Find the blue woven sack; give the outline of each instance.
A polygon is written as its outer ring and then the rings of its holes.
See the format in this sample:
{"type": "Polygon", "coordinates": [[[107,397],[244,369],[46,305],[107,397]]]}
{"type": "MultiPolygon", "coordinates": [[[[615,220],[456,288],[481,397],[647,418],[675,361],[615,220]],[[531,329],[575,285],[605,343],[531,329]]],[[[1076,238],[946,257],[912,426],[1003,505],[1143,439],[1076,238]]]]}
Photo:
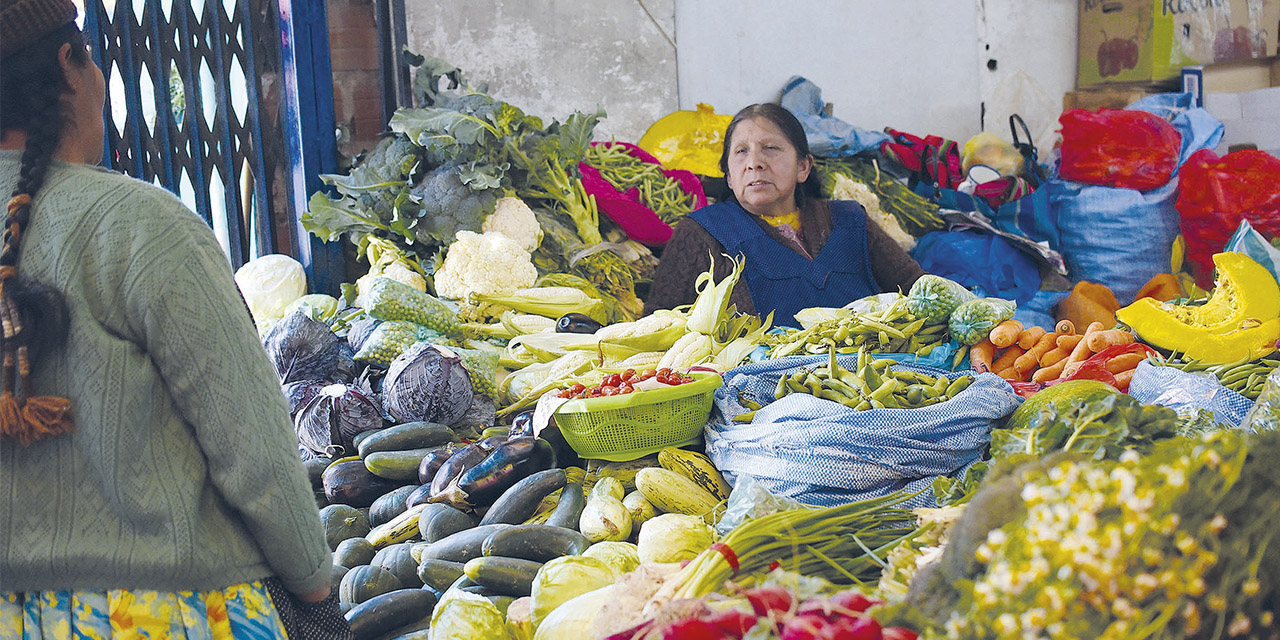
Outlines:
{"type": "Polygon", "coordinates": [[[1201,409],[1212,411],[1217,422],[1239,427],[1247,413],[1254,405],[1253,401],[1234,391],[1219,384],[1211,373],[1191,373],[1172,367],[1154,365],[1144,360],[1136,368],[1128,390],[1129,395],[1144,404],[1154,404],[1166,407],[1181,413],[1188,410],[1201,409]]]}
{"type": "MultiPolygon", "coordinates": [[[[957,477],[983,456],[993,425],[1010,415],[1022,401],[1005,381],[991,373],[979,374],[969,388],[951,400],[919,409],[878,409],[855,411],[838,403],[805,394],[792,394],[773,402],[772,397],[779,378],[801,367],[823,366],[828,356],[797,356],[746,365],[726,372],[705,431],[707,452],[715,464],[731,480],[738,474],[749,474],[772,492],[811,505],[830,506],[881,496],[904,488],[920,494],[904,505],[910,508],[937,505],[930,486],[937,476],[957,477]],[[733,423],[733,417],[749,411],[738,399],[752,399],[766,405],[756,412],[752,424],[733,423]]],[[[893,368],[954,377],[967,374],[898,363],[893,368]]],[[[838,357],[841,367],[856,368],[856,355],[838,357]]]]}

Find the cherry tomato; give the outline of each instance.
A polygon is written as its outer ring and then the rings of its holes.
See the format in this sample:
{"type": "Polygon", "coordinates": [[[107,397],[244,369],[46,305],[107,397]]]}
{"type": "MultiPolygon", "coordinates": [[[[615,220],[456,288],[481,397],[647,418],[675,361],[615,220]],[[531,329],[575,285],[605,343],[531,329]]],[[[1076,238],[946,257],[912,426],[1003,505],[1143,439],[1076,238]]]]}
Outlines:
{"type": "Polygon", "coordinates": [[[672,373],[672,369],[664,367],[656,371],[656,375],[660,377],[669,377],[672,373]]]}
{"type": "Polygon", "coordinates": [[[621,377],[617,374],[612,374],[605,377],[602,382],[602,386],[611,386],[615,387],[619,386],[621,382],[621,377]]]}
{"type": "Polygon", "coordinates": [[[558,392],[556,397],[564,399],[572,397],[572,393],[567,389],[558,392]]]}
{"type": "Polygon", "coordinates": [[[601,389],[597,388],[592,388],[588,393],[588,397],[593,398],[602,397],[602,393],[601,389]]]}
{"type": "Polygon", "coordinates": [[[647,369],[642,372],[640,379],[645,380],[655,377],[657,373],[655,369],[647,369]]]}
{"type": "Polygon", "coordinates": [[[619,388],[619,394],[625,394],[634,393],[635,389],[633,384],[625,380],[619,388]]]}
{"type": "Polygon", "coordinates": [[[601,388],[600,392],[602,396],[612,396],[618,394],[618,387],[611,385],[606,385],[601,388]]]}
{"type": "Polygon", "coordinates": [[[630,368],[621,373],[621,379],[625,381],[632,380],[637,376],[637,372],[633,369],[630,368]]]}
{"type": "Polygon", "coordinates": [[[580,383],[576,383],[569,388],[572,393],[580,393],[587,388],[584,385],[580,383]]]}

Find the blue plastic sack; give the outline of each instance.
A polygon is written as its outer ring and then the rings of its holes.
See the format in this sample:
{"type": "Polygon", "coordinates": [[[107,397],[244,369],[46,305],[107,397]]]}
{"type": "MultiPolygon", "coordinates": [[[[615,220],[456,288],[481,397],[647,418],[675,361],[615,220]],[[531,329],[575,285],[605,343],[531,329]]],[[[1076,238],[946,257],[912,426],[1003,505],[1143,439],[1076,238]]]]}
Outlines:
{"type": "MultiPolygon", "coordinates": [[[[828,356],[798,356],[740,366],[724,374],[724,385],[716,391],[714,407],[704,432],[707,452],[715,464],[731,480],[738,474],[748,474],[772,492],[810,505],[829,506],[886,495],[900,489],[922,492],[904,505],[910,508],[937,505],[930,485],[937,476],[956,477],[984,455],[993,425],[1009,416],[1022,402],[1006,381],[990,373],[979,374],[969,388],[949,401],[918,409],[877,409],[856,411],[834,402],[804,394],[792,394],[775,401],[772,397],[779,377],[802,367],[823,366],[828,356]],[[763,403],[750,424],[733,423],[732,417],[750,410],[739,402],[740,396],[763,403]]],[[[905,369],[954,378],[972,372],[953,372],[909,365],[893,365],[894,369],[905,369]]],[[[842,367],[856,368],[856,355],[837,357],[842,367]]]]}
{"type": "Polygon", "coordinates": [[[812,154],[821,157],[849,157],[869,149],[877,149],[881,143],[889,140],[890,136],[882,132],[861,129],[825,113],[820,89],[812,82],[800,76],[794,76],[785,84],[779,103],[799,119],[804,130],[812,154]]]}
{"type": "Polygon", "coordinates": [[[1257,232],[1247,220],[1242,220],[1240,225],[1228,241],[1224,251],[1242,253],[1253,259],[1269,271],[1276,279],[1280,281],[1280,249],[1275,248],[1261,233],[1257,232]]]}
{"type": "MultiPolygon", "coordinates": [[[[1131,303],[1142,286],[1157,274],[1169,272],[1173,242],[1180,231],[1180,218],[1175,206],[1177,183],[1175,170],[1174,177],[1166,186],[1146,191],[1089,185],[1055,178],[1045,185],[1057,221],[1062,249],[1071,278],[1075,281],[1087,281],[1108,286],[1123,306],[1131,303]]],[[[1201,108],[1191,107],[1191,94],[1171,93],[1151,96],[1129,106],[1167,118],[1183,137],[1179,166],[1196,150],[1216,147],[1222,136],[1223,125],[1201,108]]]]}
{"type": "Polygon", "coordinates": [[[1044,328],[1046,332],[1054,330],[1056,322],[1053,312],[1053,307],[1071,294],[1069,291],[1042,291],[1035,292],[1030,300],[1024,303],[1019,303],[1014,315],[1013,319],[1019,322],[1026,328],[1037,326],[1044,328]]]}
{"type": "Polygon", "coordinates": [[[1186,372],[1178,368],[1154,365],[1149,360],[1138,363],[1128,390],[1129,395],[1144,404],[1154,404],[1166,407],[1181,413],[1198,409],[1211,411],[1217,421],[1235,427],[1241,424],[1254,402],[1240,394],[1219,384],[1212,374],[1186,372]]]}
{"type": "Polygon", "coordinates": [[[910,253],[925,272],[953,280],[973,291],[978,297],[997,297],[1022,303],[1030,299],[1040,289],[1041,281],[1038,267],[1032,259],[999,236],[975,231],[934,231],[921,237],[910,253]]]}

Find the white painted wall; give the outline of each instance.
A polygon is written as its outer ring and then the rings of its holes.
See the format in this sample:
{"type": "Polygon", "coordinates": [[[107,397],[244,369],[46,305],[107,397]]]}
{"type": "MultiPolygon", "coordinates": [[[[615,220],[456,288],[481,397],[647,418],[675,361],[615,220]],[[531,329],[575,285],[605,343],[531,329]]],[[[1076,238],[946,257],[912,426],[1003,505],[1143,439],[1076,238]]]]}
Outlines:
{"type": "Polygon", "coordinates": [[[1008,114],[1021,113],[1041,146],[1051,146],[1064,93],[1074,86],[1078,0],[438,0],[407,0],[409,48],[439,56],[463,68],[475,82],[488,82],[491,93],[543,118],[563,118],[573,111],[603,106],[609,115],[597,130],[601,136],[636,141],[654,120],[676,109],[692,109],[699,101],[713,105],[719,113],[732,113],[753,102],[776,100],[785,81],[802,74],[820,87],[835,116],[865,129],[879,130],[889,126],[915,134],[936,134],[963,141],[986,127],[1008,139],[1008,114]]]}

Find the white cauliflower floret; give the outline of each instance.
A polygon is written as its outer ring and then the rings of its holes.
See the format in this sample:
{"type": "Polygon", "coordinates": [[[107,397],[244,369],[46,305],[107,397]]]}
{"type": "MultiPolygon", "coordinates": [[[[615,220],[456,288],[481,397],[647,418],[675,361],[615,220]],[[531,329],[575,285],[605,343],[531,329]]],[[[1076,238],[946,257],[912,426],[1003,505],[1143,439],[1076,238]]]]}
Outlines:
{"type": "Polygon", "coordinates": [[[525,250],[531,253],[536,250],[543,236],[543,232],[532,210],[521,199],[514,197],[503,197],[497,201],[494,212],[485,218],[482,224],[482,232],[499,232],[518,242],[525,250]]]}
{"type": "Polygon", "coordinates": [[[448,246],[442,266],[435,276],[436,291],[441,296],[466,302],[473,294],[496,296],[509,295],[518,289],[534,286],[538,273],[532,262],[530,252],[523,249],[519,243],[502,233],[494,232],[479,234],[465,230],[458,232],[456,240],[448,246]]]}
{"type": "Polygon", "coordinates": [[[868,218],[874,222],[889,236],[906,251],[913,249],[917,240],[907,232],[903,230],[895,217],[882,211],[879,204],[879,197],[864,183],[854,180],[843,174],[837,173],[835,177],[835,185],[832,191],[832,199],[839,200],[854,200],[863,206],[867,213],[868,218]]]}

